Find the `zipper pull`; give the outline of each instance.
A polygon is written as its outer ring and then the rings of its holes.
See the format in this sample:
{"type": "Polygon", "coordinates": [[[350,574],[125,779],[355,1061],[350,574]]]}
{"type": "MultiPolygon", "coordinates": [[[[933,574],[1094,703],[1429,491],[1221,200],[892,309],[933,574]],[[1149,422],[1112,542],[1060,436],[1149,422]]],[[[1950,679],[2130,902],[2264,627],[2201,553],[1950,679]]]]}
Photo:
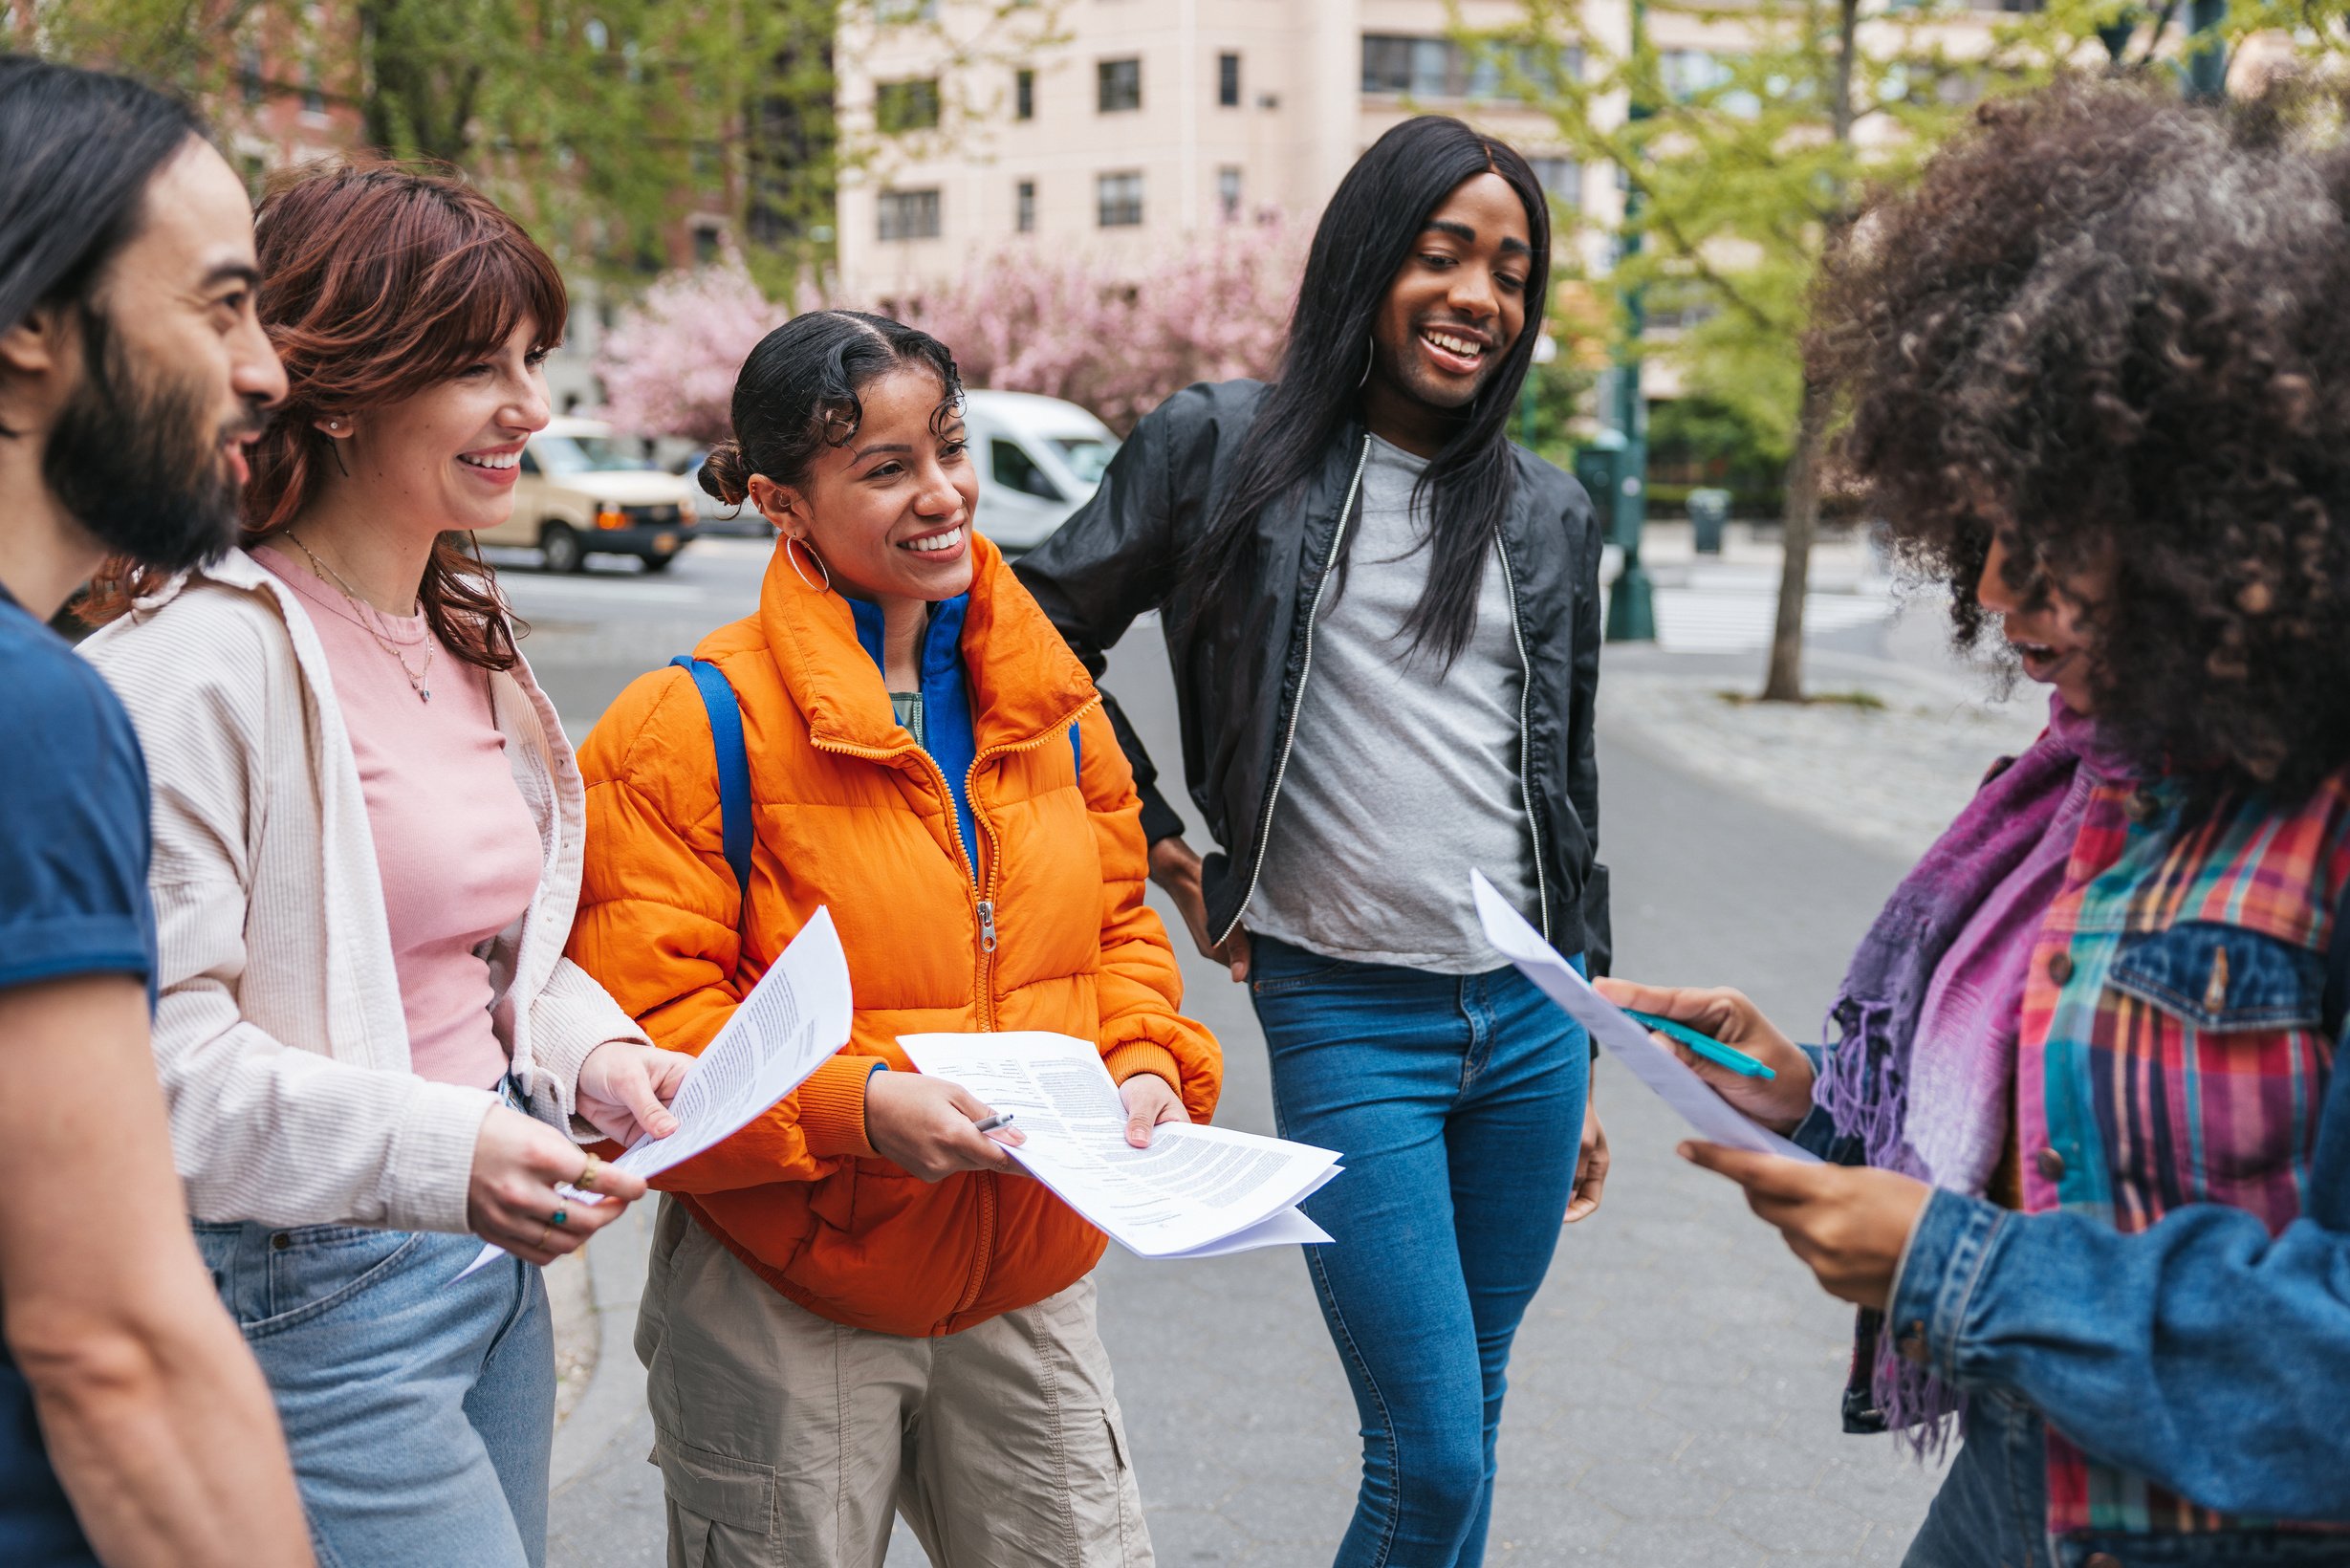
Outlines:
{"type": "Polygon", "coordinates": [[[997,947],[994,902],[981,899],[976,905],[979,920],[981,947],[984,952],[992,952],[997,947]]]}

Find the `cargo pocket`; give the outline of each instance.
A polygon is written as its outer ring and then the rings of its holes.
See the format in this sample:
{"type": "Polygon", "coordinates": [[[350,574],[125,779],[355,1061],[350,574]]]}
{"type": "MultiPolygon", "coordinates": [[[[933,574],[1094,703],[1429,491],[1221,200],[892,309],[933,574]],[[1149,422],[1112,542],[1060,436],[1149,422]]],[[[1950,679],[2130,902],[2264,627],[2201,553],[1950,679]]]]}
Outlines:
{"type": "Polygon", "coordinates": [[[775,1476],[773,1468],[718,1454],[657,1432],[654,1457],[663,1471],[664,1491],[675,1515],[672,1527],[686,1568],[734,1568],[735,1564],[766,1561],[766,1552],[750,1553],[750,1547],[764,1548],[772,1539],[775,1523],[775,1476]]]}
{"type": "Polygon", "coordinates": [[[1113,1462],[1113,1478],[1117,1491],[1119,1568],[1148,1568],[1153,1559],[1137,1482],[1127,1452],[1126,1441],[1115,1405],[1102,1414],[1113,1462]]]}

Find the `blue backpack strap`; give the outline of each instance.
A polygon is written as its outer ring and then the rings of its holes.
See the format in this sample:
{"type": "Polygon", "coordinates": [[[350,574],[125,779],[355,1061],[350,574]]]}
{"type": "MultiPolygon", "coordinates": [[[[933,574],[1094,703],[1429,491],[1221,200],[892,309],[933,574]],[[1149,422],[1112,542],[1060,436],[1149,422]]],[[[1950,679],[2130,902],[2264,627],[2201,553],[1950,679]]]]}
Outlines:
{"type": "Polygon", "coordinates": [[[751,806],[751,777],[738,697],[716,664],[681,654],[669,662],[672,666],[687,669],[705,705],[713,741],[722,816],[723,852],[747,904],[751,878],[753,833],[751,806]]]}

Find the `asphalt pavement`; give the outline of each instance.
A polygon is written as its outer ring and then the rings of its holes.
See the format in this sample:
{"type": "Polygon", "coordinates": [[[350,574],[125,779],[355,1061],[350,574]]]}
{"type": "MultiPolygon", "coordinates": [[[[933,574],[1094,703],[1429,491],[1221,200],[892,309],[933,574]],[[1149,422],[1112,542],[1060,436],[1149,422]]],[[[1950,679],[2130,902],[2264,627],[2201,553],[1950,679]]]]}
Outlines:
{"type": "MultiPolygon", "coordinates": [[[[1836,1419],[1851,1321],[1726,1186],[1673,1157],[1679,1124],[1624,1076],[1603,1063],[1597,1092],[1616,1158],[1601,1211],[1570,1230],[1518,1339],[1504,1423],[1490,1563],[1673,1565],[1897,1564],[1934,1483],[1883,1441],[1841,1436],[1836,1419]]],[[[1115,1250],[1100,1268],[1102,1318],[1161,1563],[1309,1568],[1326,1562],[1352,1507],[1360,1448],[1352,1404],[1296,1254],[1284,1250],[1189,1263],[1143,1263],[1115,1250]]],[[[1659,981],[1738,984],[1795,1034],[1812,1035],[1851,947],[1904,866],[1899,856],[1756,802],[1644,738],[1637,712],[1613,714],[1601,727],[1602,857],[1612,865],[1619,973],[1659,981]]],[[[576,734],[633,678],[753,605],[765,547],[732,540],[701,542],[662,579],[611,570],[567,579],[510,571],[509,589],[535,628],[523,646],[576,734]]],[[[626,1347],[642,1225],[599,1239],[595,1267],[605,1353],[590,1392],[557,1435],[552,1568],[616,1568],[662,1561],[662,1508],[639,1372],[626,1347]]],[[[1223,1123],[1272,1131],[1265,1052],[1244,991],[1186,953],[1186,1010],[1217,1031],[1229,1057],[1223,1123]]],[[[1173,702],[1159,639],[1143,625],[1118,650],[1108,679],[1166,771],[1179,771],[1173,702]]],[[[1909,658],[1887,628],[1841,626],[1822,641],[1822,656],[1855,664],[1909,658]]],[[[1653,670],[1674,654],[1611,648],[1608,666],[1653,670]]],[[[888,1568],[925,1561],[903,1529],[888,1568]]]]}

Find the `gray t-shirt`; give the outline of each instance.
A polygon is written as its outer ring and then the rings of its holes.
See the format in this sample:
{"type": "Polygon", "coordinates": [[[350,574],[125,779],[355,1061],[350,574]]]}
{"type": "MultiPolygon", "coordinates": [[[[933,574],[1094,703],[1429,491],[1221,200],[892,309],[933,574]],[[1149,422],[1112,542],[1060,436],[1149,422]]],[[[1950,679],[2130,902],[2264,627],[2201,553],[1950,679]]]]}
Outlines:
{"type": "Polygon", "coordinates": [[[1243,920],[1248,928],[1329,957],[1455,974],[1484,972],[1505,962],[1482,936],[1469,890],[1469,870],[1481,869],[1513,906],[1537,921],[1534,847],[1520,775],[1523,671],[1497,543],[1483,573],[1474,635],[1447,670],[1433,650],[1411,651],[1405,625],[1428,573],[1426,512],[1411,504],[1426,461],[1373,437],[1342,588],[1335,581],[1323,597],[1293,749],[1272,818],[1261,879],[1243,920]]]}

